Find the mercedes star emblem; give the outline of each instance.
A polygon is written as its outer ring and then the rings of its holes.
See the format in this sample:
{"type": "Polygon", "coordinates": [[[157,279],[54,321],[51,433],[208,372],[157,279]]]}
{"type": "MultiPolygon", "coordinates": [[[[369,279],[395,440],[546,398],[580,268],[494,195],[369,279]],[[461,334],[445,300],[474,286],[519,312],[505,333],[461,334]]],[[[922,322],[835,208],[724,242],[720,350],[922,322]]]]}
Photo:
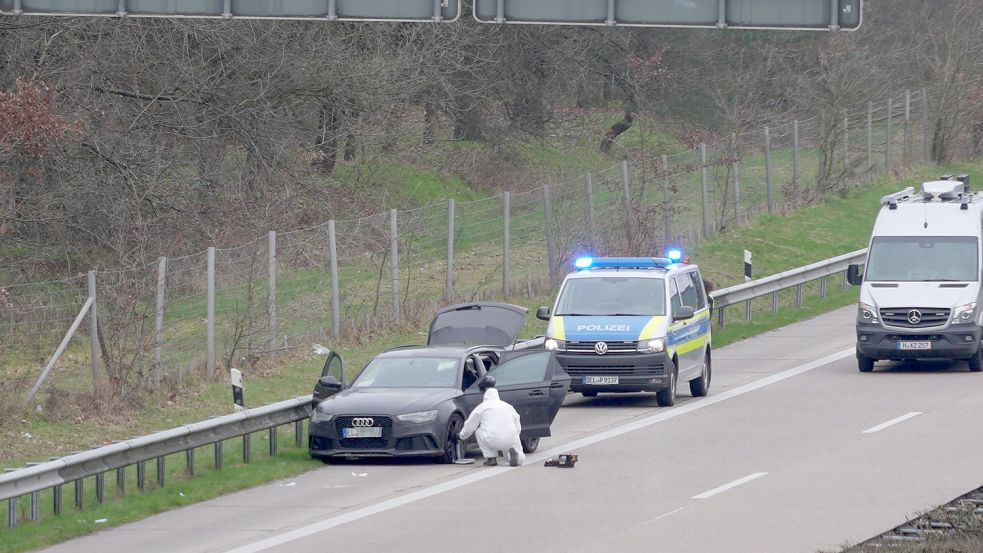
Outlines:
{"type": "Polygon", "coordinates": [[[608,346],[605,342],[601,341],[596,343],[594,348],[596,353],[599,355],[604,355],[608,350],[608,346]]]}
{"type": "Polygon", "coordinates": [[[913,309],[908,312],[907,319],[910,324],[915,325],[921,322],[922,318],[922,314],[918,309],[913,309]]]}

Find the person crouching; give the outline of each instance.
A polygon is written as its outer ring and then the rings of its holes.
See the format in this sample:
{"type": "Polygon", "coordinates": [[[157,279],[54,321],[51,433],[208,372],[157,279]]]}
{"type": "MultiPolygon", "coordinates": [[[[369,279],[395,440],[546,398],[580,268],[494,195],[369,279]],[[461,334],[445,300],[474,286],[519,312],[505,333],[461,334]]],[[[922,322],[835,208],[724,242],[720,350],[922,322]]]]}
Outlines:
{"type": "Polygon", "coordinates": [[[486,376],[479,383],[479,389],[484,391],[483,401],[472,411],[458,437],[466,441],[473,433],[485,459],[484,466],[497,466],[497,457],[507,454],[510,466],[515,467],[521,465],[525,459],[520,440],[521,427],[520,416],[512,406],[501,399],[495,385],[495,379],[491,376],[486,376]]]}

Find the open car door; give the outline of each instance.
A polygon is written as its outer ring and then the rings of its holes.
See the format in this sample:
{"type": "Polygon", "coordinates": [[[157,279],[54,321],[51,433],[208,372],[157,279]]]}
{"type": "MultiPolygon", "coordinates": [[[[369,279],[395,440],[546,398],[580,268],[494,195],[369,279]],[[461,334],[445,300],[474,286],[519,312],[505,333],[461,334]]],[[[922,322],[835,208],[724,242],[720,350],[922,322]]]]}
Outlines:
{"type": "Polygon", "coordinates": [[[321,375],[313,390],[312,406],[315,407],[322,401],[344,389],[345,385],[345,381],[343,361],[340,355],[331,350],[322,369],[321,375]]]}
{"type": "MultiPolygon", "coordinates": [[[[496,387],[502,400],[512,405],[519,414],[522,427],[521,437],[524,442],[551,435],[550,426],[561,406],[570,384],[570,378],[555,359],[552,352],[540,350],[520,350],[502,353],[502,362],[487,373],[496,379],[496,387]]],[[[484,398],[476,382],[467,391],[465,395],[469,410],[473,410],[484,398]]]]}

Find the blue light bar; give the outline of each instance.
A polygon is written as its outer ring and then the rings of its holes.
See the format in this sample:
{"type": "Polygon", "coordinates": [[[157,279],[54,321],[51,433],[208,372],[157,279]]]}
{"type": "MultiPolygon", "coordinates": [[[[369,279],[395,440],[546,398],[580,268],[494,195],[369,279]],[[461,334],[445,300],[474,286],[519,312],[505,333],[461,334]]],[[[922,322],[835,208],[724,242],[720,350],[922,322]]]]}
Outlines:
{"type": "Polygon", "coordinates": [[[666,258],[642,257],[594,258],[588,258],[579,258],[575,261],[575,265],[578,269],[601,268],[664,268],[673,264],[673,260],[666,258]]]}
{"type": "Polygon", "coordinates": [[[670,249],[666,251],[666,257],[672,261],[677,262],[682,259],[682,251],[678,249],[670,249]]]}

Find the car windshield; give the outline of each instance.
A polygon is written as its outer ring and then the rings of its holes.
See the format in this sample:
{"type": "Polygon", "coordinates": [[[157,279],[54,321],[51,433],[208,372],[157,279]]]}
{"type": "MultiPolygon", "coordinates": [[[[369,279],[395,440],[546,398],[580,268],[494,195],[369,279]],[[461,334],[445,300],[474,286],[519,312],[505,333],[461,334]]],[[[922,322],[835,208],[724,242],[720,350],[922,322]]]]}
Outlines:
{"type": "Polygon", "coordinates": [[[561,316],[594,315],[625,315],[652,316],[665,314],[665,284],[662,278],[610,277],[575,278],[568,280],[562,290],[558,300],[555,315],[561,316]]]}
{"type": "Polygon", "coordinates": [[[875,237],[872,242],[864,280],[873,281],[979,281],[977,237],[875,237]]]}
{"type": "Polygon", "coordinates": [[[454,358],[430,357],[377,357],[364,369],[352,385],[353,388],[366,387],[418,387],[435,388],[456,387],[459,370],[458,359],[454,358]]]}

